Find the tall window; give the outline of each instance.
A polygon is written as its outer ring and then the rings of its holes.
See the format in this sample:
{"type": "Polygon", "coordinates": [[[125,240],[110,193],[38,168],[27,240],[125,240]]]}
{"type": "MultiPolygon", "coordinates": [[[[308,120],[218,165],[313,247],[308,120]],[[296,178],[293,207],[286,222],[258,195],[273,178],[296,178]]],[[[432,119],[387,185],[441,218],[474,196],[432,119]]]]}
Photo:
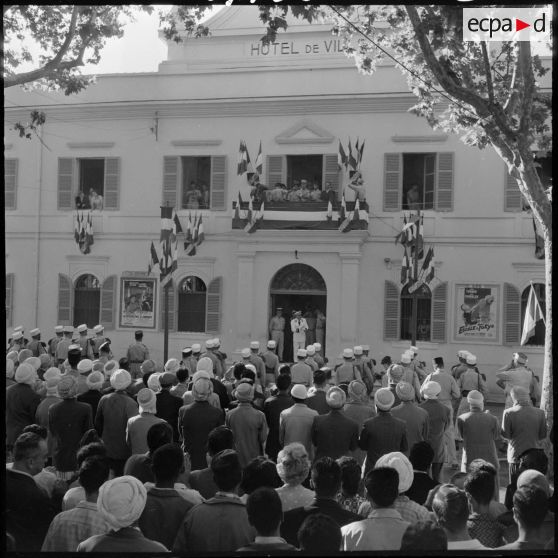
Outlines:
{"type": "Polygon", "coordinates": [[[205,327],[206,309],[207,289],[205,284],[200,278],[193,276],[188,276],[179,284],[178,293],[178,331],[187,332],[205,332],[205,327]]]}
{"type": "Polygon", "coordinates": [[[431,337],[430,325],[431,323],[431,293],[429,288],[423,284],[413,294],[409,293],[409,286],[407,285],[401,290],[401,311],[400,334],[401,340],[411,340],[412,336],[411,332],[412,318],[412,302],[413,296],[417,297],[416,337],[418,341],[430,341],[431,337]]]}
{"type": "Polygon", "coordinates": [[[292,186],[295,181],[306,180],[308,188],[312,187],[316,183],[321,191],[322,187],[323,165],[323,155],[289,155],[286,157],[287,163],[287,185],[292,186]]]}
{"type": "MultiPolygon", "coordinates": [[[[534,335],[530,338],[526,344],[532,346],[543,346],[545,338],[545,328],[544,321],[541,319],[536,322],[534,335]]],[[[533,283],[534,289],[539,301],[543,314],[546,314],[545,293],[545,285],[541,283],[533,283]]],[[[521,324],[525,323],[524,322],[530,288],[530,286],[522,291],[521,302],[521,324]]]]}
{"type": "Polygon", "coordinates": [[[436,153],[407,153],[403,155],[403,194],[402,209],[412,210],[423,209],[434,209],[435,170],[436,164],[436,153]]]}
{"type": "Polygon", "coordinates": [[[79,277],[75,283],[74,306],[74,328],[83,323],[87,324],[88,328],[92,328],[99,323],[100,311],[100,284],[98,279],[94,275],[87,274],[79,277]]]}
{"type": "Polygon", "coordinates": [[[209,208],[210,203],[211,165],[211,157],[195,157],[186,156],[181,157],[182,173],[182,208],[191,209],[198,209],[209,208]]]}
{"type": "Polygon", "coordinates": [[[79,171],[79,189],[77,194],[76,203],[79,207],[78,197],[80,199],[82,206],[80,209],[102,209],[102,202],[94,197],[99,196],[104,197],[105,163],[105,158],[83,158],[78,159],[79,171]],[[95,207],[99,205],[101,203],[101,207],[95,207]],[[83,197],[80,196],[83,191],[83,197]]]}

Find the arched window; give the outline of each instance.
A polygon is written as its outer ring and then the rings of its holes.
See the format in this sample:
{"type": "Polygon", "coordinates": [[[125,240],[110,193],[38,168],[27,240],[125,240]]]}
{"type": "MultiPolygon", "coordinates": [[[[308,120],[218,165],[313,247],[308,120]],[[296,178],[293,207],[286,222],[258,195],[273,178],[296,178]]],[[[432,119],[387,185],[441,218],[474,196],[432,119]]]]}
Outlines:
{"type": "Polygon", "coordinates": [[[188,276],[181,281],[178,290],[178,331],[187,332],[205,332],[206,309],[207,289],[205,283],[199,278],[195,276],[188,276]]]}
{"type": "Polygon", "coordinates": [[[75,288],[73,322],[74,328],[81,324],[87,324],[88,328],[92,328],[99,323],[100,311],[100,290],[101,288],[99,280],[94,275],[86,274],[79,277],[75,284],[75,288]]]}
{"type": "MultiPolygon", "coordinates": [[[[527,341],[526,345],[535,346],[543,346],[545,338],[545,328],[544,321],[541,319],[536,322],[534,335],[527,341]]],[[[546,312],[545,295],[545,285],[541,283],[533,283],[533,286],[542,310],[544,316],[546,312]]],[[[528,299],[530,290],[530,286],[523,290],[521,298],[521,324],[524,323],[528,299]]]]}
{"type": "Polygon", "coordinates": [[[401,309],[400,340],[411,340],[412,335],[411,333],[413,296],[417,296],[416,337],[417,341],[431,341],[431,335],[430,327],[431,321],[431,299],[432,297],[430,289],[423,283],[414,293],[409,293],[409,285],[405,285],[401,292],[401,309]]]}

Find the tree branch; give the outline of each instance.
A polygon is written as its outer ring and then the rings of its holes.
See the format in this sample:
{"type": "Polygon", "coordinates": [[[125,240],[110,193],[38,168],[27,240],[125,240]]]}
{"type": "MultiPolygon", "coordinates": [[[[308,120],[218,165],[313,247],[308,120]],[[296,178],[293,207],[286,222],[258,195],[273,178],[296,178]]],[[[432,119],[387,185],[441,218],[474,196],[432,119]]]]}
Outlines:
{"type": "Polygon", "coordinates": [[[52,75],[62,69],[67,69],[78,66],[83,64],[82,56],[70,61],[62,62],[63,58],[68,51],[75,34],[78,16],[82,8],[79,6],[74,6],[72,13],[70,24],[65,40],[55,57],[40,68],[27,72],[6,77],[4,81],[4,88],[10,87],[41,79],[52,75]]]}
{"type": "Polygon", "coordinates": [[[521,72],[523,79],[523,97],[520,110],[521,117],[520,118],[519,133],[529,137],[530,135],[531,113],[535,90],[535,80],[533,72],[530,44],[528,41],[521,41],[519,44],[519,57],[521,72]]]}
{"type": "Polygon", "coordinates": [[[514,48],[516,52],[516,56],[510,87],[509,93],[508,97],[504,103],[503,107],[505,112],[508,116],[512,115],[515,111],[517,104],[519,100],[520,93],[517,85],[521,75],[520,60],[518,43],[517,42],[514,48]]]}
{"type": "Polygon", "coordinates": [[[489,102],[492,106],[494,103],[494,92],[493,83],[487,49],[485,41],[481,41],[481,47],[487,83],[487,88],[488,92],[489,102]]]}
{"type": "Polygon", "coordinates": [[[12,5],[4,5],[3,8],[3,15],[7,14],[5,13],[7,12],[14,6],[12,5]]]}

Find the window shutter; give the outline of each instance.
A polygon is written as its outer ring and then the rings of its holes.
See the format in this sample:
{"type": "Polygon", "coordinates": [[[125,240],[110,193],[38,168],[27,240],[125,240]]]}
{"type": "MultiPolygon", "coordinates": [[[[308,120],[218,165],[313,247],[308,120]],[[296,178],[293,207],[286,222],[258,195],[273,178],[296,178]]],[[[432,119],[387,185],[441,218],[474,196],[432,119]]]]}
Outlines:
{"type": "Polygon", "coordinates": [[[113,275],[106,278],[102,285],[101,296],[100,323],[103,324],[106,329],[111,330],[115,330],[115,317],[116,295],[116,276],[113,275]]]}
{"type": "Polygon", "coordinates": [[[221,310],[222,288],[222,277],[218,277],[209,283],[207,293],[206,316],[206,333],[219,333],[221,325],[221,310]]]}
{"type": "Polygon", "coordinates": [[[443,152],[438,154],[437,159],[437,176],[436,199],[436,203],[435,207],[437,211],[453,211],[453,196],[454,152],[443,152]]]}
{"type": "Polygon", "coordinates": [[[59,158],[58,161],[58,209],[61,210],[72,209],[73,206],[72,201],[74,174],[74,159],[70,158],[59,158]]]}
{"type": "Polygon", "coordinates": [[[6,275],[6,323],[7,327],[11,327],[13,323],[13,298],[14,276],[13,272],[6,275]]]}
{"type": "MultiPolygon", "coordinates": [[[[171,279],[169,284],[168,291],[168,324],[169,332],[176,331],[176,324],[175,295],[175,284],[173,279],[171,279]]],[[[160,291],[160,330],[164,331],[165,320],[164,305],[164,300],[165,288],[161,286],[160,291]]]]}
{"type": "Polygon", "coordinates": [[[504,212],[518,212],[522,210],[522,195],[516,179],[511,175],[506,166],[505,169],[504,201],[504,212]]]}
{"type": "Polygon", "coordinates": [[[164,206],[177,207],[178,179],[178,169],[179,157],[173,156],[164,156],[163,175],[163,182],[162,205],[164,206]]]}
{"type": "Polygon", "coordinates": [[[392,281],[385,281],[385,291],[384,314],[384,340],[389,340],[393,341],[399,339],[399,306],[400,302],[399,295],[399,289],[392,281]]]}
{"type": "Polygon", "coordinates": [[[226,210],[226,156],[215,156],[211,158],[211,181],[210,204],[210,210],[226,210]]]}
{"type": "Polygon", "coordinates": [[[58,282],[58,323],[61,325],[72,325],[72,306],[73,290],[72,283],[69,277],[63,274],[58,274],[59,281],[58,282]]]}
{"type": "Polygon", "coordinates": [[[322,189],[325,190],[325,184],[330,181],[334,187],[334,191],[339,191],[339,169],[336,154],[332,154],[328,155],[324,155],[323,160],[323,180],[322,189]]]}
{"type": "Polygon", "coordinates": [[[401,210],[402,154],[398,153],[386,153],[384,156],[384,184],[383,207],[383,211],[397,211],[401,210]]]}
{"type": "Polygon", "coordinates": [[[509,283],[504,283],[503,318],[504,326],[503,345],[516,345],[520,342],[521,320],[521,300],[519,290],[513,285],[509,283]]]}
{"type": "Polygon", "coordinates": [[[273,187],[276,182],[285,183],[286,181],[284,177],[284,163],[285,159],[284,156],[267,156],[267,186],[273,187]]]}
{"type": "Polygon", "coordinates": [[[119,208],[120,171],[120,158],[105,158],[105,165],[104,196],[103,205],[104,209],[111,209],[118,210],[119,208]]]}
{"type": "Polygon", "coordinates": [[[18,163],[18,159],[5,159],[5,209],[16,209],[17,205],[17,185],[18,163]]]}
{"type": "Polygon", "coordinates": [[[432,296],[432,313],[431,336],[431,342],[446,343],[447,306],[448,290],[448,282],[440,283],[433,291],[432,296]]]}

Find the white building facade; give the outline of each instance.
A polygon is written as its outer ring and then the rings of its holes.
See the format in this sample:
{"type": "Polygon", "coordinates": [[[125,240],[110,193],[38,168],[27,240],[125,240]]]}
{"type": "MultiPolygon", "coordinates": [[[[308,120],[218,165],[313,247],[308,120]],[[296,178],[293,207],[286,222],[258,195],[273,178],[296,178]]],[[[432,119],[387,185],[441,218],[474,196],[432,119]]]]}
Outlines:
{"type": "MultiPolygon", "coordinates": [[[[13,326],[41,327],[43,341],[52,336],[55,324],[103,323],[116,356],[123,356],[135,329],[142,329],[154,359],[163,361],[162,295],[157,273],[146,275],[151,240],[158,248],[161,204],[174,206],[184,229],[190,216],[202,216],[205,238],[194,256],[185,255],[180,236],[178,265],[169,294],[169,356],[178,356],[182,347],[217,336],[232,361],[253,338],[265,343],[274,309],[322,311],[326,315],[325,344],[329,361],[336,361],[343,347],[367,343],[378,363],[385,354],[396,358],[409,347],[409,298],[400,281],[403,247],[393,242],[409,212],[405,193],[414,182],[420,184],[425,246],[433,246],[436,280],[421,292],[418,308],[420,361],[443,355],[448,367],[456,361],[456,351],[465,348],[477,356],[479,369],[487,375],[492,399],[501,399],[494,372],[511,360],[512,351],[523,350],[536,374],[542,371],[543,350],[540,332],[531,345],[519,346],[523,312],[530,283],[544,284],[544,261],[535,258],[532,216],[522,211],[519,189],[508,180],[506,167],[492,149],[479,150],[465,146],[457,137],[431,130],[426,121],[407,112],[415,102],[402,75],[392,64],[381,65],[373,76],[362,76],[342,53],[328,26],[294,22],[269,48],[258,41],[263,32],[254,7],[228,7],[210,20],[211,37],[169,45],[169,56],[156,73],[107,75],[78,95],[7,90],[5,107],[6,305],[8,337],[13,326]],[[327,204],[270,204],[260,228],[250,235],[233,221],[238,194],[247,202],[251,190],[245,176],[236,175],[239,141],[245,140],[253,161],[262,142],[264,184],[285,183],[305,177],[323,190],[329,181],[340,195],[349,176],[336,165],[339,142],[346,148],[348,139],[365,141],[361,166],[369,209],[369,224],[343,234],[337,228],[337,211],[330,222],[326,217],[327,204]],[[75,197],[93,188],[103,196],[103,210],[91,210],[94,243],[85,255],[74,240],[75,197]],[[27,118],[30,107],[46,112],[47,120],[39,139],[20,139],[10,126],[27,118]],[[196,210],[189,200],[191,180],[208,186],[196,210]],[[483,318],[471,319],[470,308],[485,297],[493,297],[483,318]]],[[[355,196],[351,189],[345,189],[350,208],[355,196]]]]}

